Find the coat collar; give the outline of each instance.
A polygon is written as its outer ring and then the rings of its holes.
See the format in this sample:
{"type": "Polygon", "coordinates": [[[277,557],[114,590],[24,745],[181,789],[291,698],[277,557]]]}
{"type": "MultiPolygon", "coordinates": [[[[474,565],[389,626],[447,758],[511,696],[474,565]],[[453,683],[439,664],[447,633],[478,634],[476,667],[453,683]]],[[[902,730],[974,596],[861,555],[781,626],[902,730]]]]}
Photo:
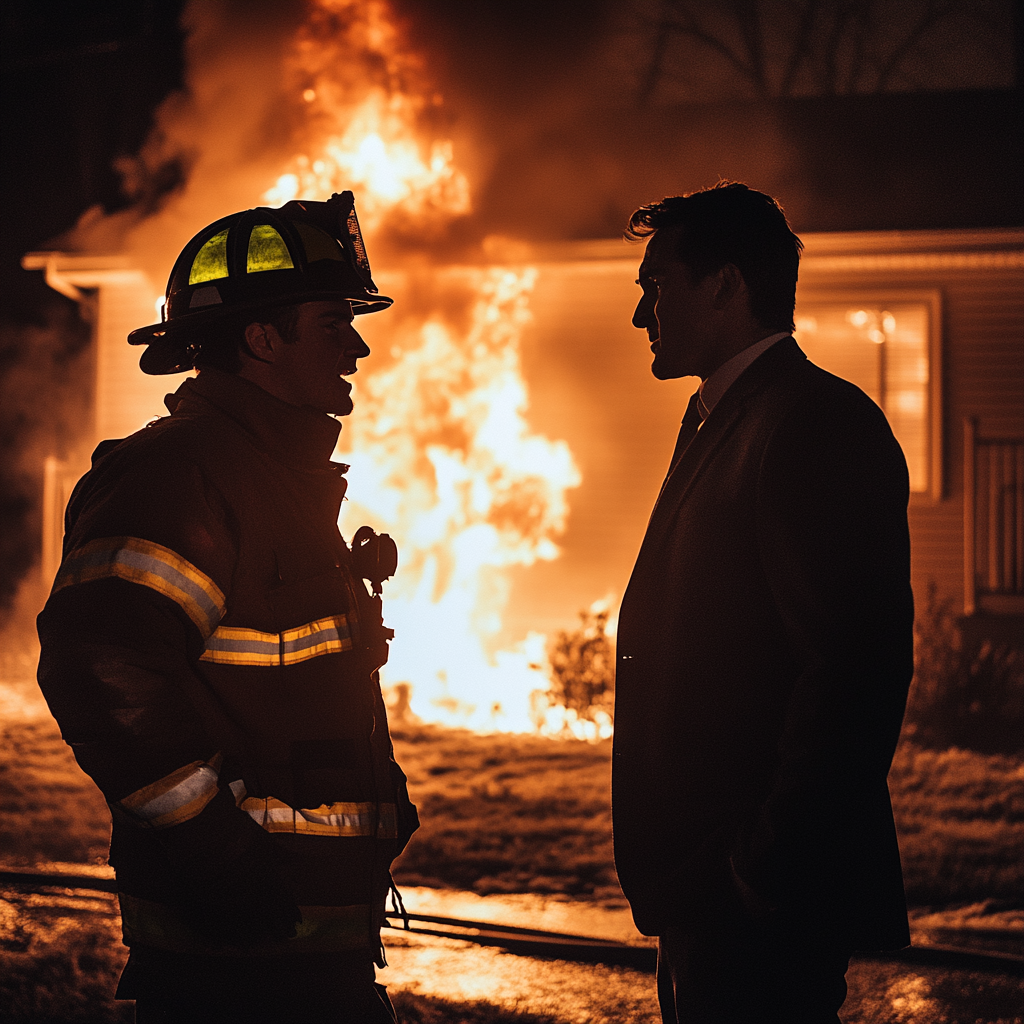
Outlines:
{"type": "Polygon", "coordinates": [[[744,413],[750,398],[773,380],[791,373],[807,358],[792,337],[777,342],[749,366],[728,390],[682,453],[677,454],[651,517],[648,534],[661,533],[671,521],[675,512],[715,451],[725,442],[744,413]]]}
{"type": "Polygon", "coordinates": [[[327,469],[341,430],[341,424],[331,416],[306,408],[294,406],[277,399],[258,386],[236,375],[213,369],[203,369],[197,377],[185,380],[175,393],[165,397],[165,404],[173,416],[203,415],[215,411],[227,416],[248,433],[257,447],[278,461],[305,469],[327,469]]]}

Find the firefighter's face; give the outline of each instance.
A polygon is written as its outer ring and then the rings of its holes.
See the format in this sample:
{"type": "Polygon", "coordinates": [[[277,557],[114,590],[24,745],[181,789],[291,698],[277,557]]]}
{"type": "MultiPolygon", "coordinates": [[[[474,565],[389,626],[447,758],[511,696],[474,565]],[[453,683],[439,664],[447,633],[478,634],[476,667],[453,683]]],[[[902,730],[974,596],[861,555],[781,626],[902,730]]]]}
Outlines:
{"type": "Polygon", "coordinates": [[[272,387],[258,380],[271,393],[289,403],[336,415],[347,415],[352,412],[351,385],[345,378],[356,372],[358,359],[368,356],[371,351],[354,328],[351,304],[341,300],[307,302],[299,305],[296,323],[288,339],[282,339],[272,325],[257,325],[265,335],[258,339],[263,351],[256,353],[269,371],[272,387]]]}

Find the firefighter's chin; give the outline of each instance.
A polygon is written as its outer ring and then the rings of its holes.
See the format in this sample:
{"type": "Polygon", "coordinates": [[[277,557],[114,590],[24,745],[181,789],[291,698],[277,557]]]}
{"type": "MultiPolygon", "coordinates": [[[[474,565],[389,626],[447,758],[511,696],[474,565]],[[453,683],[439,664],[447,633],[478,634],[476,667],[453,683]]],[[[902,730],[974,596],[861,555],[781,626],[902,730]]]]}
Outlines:
{"type": "Polygon", "coordinates": [[[352,413],[354,407],[351,395],[352,386],[348,381],[343,378],[339,377],[338,382],[337,395],[332,402],[333,407],[330,411],[332,415],[341,416],[346,416],[352,413]]]}

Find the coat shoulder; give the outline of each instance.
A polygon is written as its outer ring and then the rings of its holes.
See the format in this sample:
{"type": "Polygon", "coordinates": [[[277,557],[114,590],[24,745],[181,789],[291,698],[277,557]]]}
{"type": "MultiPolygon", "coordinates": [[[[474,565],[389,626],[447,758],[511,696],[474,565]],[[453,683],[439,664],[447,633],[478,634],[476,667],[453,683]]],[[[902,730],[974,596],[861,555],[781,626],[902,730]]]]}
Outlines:
{"type": "Polygon", "coordinates": [[[777,386],[788,395],[786,419],[792,422],[806,421],[809,430],[814,424],[819,428],[842,432],[847,429],[877,433],[894,440],[887,418],[876,402],[857,385],[822,368],[808,359],[801,359],[777,386]]]}

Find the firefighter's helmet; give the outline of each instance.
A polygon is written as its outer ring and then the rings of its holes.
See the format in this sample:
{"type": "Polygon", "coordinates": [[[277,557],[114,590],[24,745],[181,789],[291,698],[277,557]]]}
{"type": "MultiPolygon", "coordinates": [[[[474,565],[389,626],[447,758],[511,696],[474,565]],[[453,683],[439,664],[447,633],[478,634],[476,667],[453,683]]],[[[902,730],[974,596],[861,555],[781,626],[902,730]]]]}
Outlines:
{"type": "Polygon", "coordinates": [[[129,344],[149,346],[140,358],[140,366],[147,374],[165,374],[191,369],[198,351],[194,328],[212,326],[216,321],[266,307],[320,300],[343,299],[351,303],[355,315],[386,309],[394,301],[376,291],[355,211],[353,193],[347,190],[325,202],[296,200],[276,209],[261,207],[224,217],[197,233],[178,256],[169,278],[161,323],[139,328],[128,335],[129,344]]]}

